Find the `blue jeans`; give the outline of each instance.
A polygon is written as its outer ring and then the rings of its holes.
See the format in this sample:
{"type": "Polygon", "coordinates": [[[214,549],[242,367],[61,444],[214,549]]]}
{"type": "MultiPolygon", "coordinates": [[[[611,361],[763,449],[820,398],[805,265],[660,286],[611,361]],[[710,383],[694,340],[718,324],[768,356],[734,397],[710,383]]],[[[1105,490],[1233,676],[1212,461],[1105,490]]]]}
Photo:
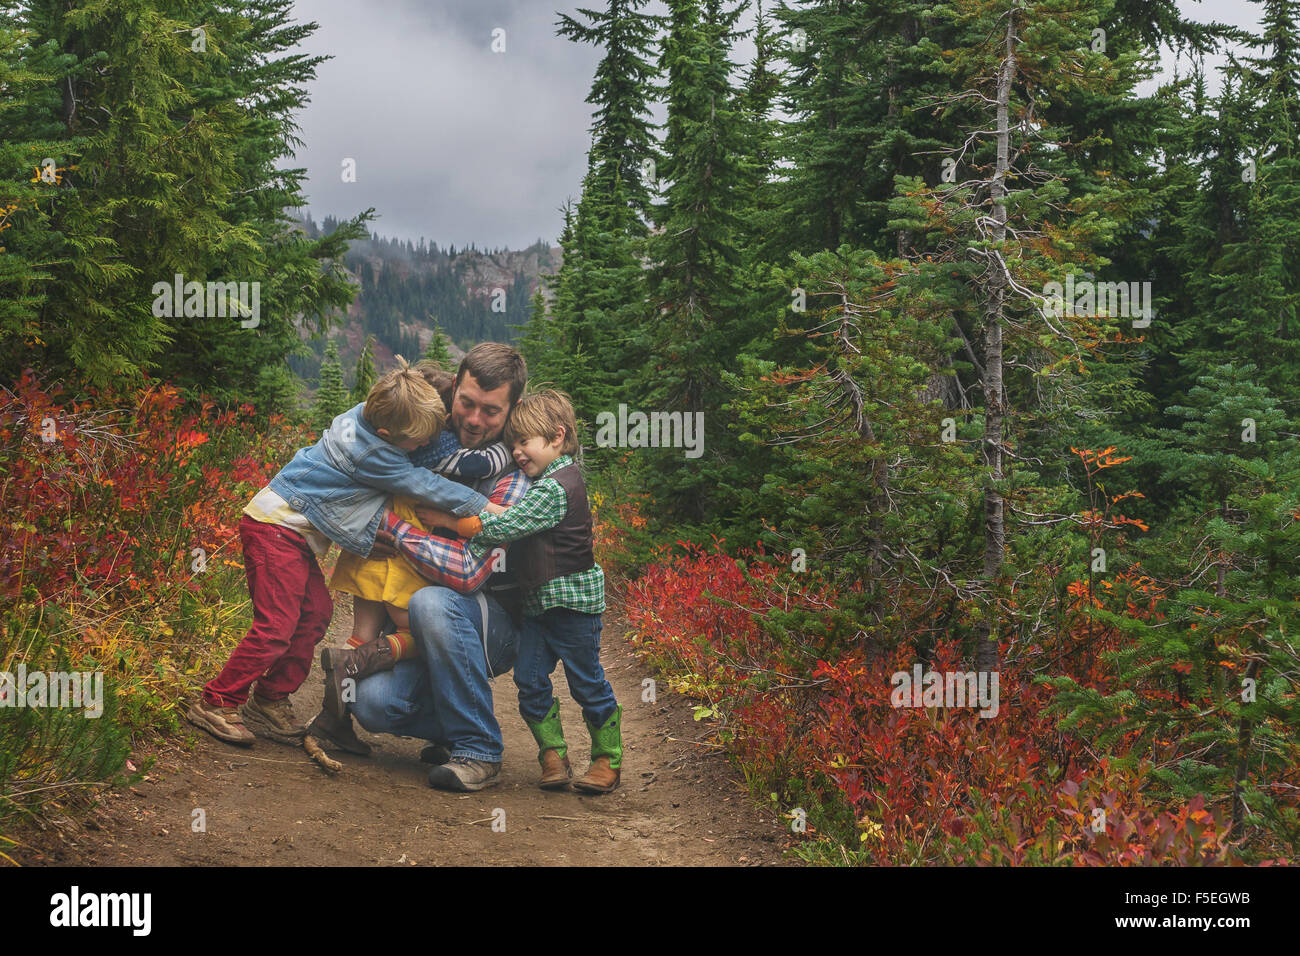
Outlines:
{"type": "Polygon", "coordinates": [[[599,727],[616,711],[617,704],[613,690],[606,678],[599,659],[601,616],[560,608],[551,608],[538,617],[525,617],[520,633],[514,677],[519,693],[519,710],[526,722],[539,723],[546,717],[554,698],[551,676],[558,661],[563,661],[569,688],[588,722],[599,727]]]}
{"type": "MultiPolygon", "coordinates": [[[[503,753],[501,730],[495,716],[484,643],[481,609],[475,594],[464,595],[442,586],[429,586],[414,593],[408,608],[412,634],[422,652],[421,658],[399,661],[392,670],[369,675],[358,682],[351,712],[367,731],[415,737],[446,745],[452,756],[499,763],[503,753]]],[[[514,662],[519,632],[507,612],[493,599],[485,596],[488,612],[487,657],[491,658],[491,677],[506,672],[514,662]]]]}

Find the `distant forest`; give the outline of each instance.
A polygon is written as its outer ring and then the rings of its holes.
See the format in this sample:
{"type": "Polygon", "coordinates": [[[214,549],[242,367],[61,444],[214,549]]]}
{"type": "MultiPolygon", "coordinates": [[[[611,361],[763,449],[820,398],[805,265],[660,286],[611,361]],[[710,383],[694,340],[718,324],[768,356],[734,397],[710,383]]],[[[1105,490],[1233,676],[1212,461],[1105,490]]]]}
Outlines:
{"type": "MultiPolygon", "coordinates": [[[[436,325],[462,350],[481,340],[514,341],[529,315],[529,302],[535,278],[516,268],[509,283],[493,283],[477,278],[485,261],[518,254],[506,249],[478,250],[475,245],[439,247],[436,242],[402,240],[373,234],[368,238],[351,241],[344,261],[347,270],[361,285],[354,308],[359,313],[339,322],[346,338],[339,343],[346,382],[351,386],[360,349],[368,336],[373,336],[377,345],[413,360],[423,354],[429,335],[420,333],[436,325]],[[492,297],[483,287],[505,289],[504,311],[492,311],[492,297]],[[359,334],[346,335],[351,328],[359,334]]],[[[307,383],[316,381],[328,341],[321,336],[305,341],[309,353],[289,357],[290,368],[307,383]]],[[[341,224],[334,216],[326,216],[319,225],[309,215],[301,225],[313,240],[333,233],[341,224]]],[[[545,257],[550,245],[541,238],[522,253],[545,257]]]]}

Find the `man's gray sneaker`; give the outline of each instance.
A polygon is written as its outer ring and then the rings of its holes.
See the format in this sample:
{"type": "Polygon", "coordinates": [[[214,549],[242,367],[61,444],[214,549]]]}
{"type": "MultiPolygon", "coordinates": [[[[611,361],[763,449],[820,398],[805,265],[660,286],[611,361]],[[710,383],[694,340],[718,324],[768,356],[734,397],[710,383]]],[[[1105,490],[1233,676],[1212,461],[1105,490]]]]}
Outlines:
{"type": "Polygon", "coordinates": [[[430,786],[436,789],[459,792],[474,792],[497,784],[500,780],[500,762],[491,763],[460,757],[452,757],[447,763],[433,768],[430,772],[428,778],[430,786]]]}

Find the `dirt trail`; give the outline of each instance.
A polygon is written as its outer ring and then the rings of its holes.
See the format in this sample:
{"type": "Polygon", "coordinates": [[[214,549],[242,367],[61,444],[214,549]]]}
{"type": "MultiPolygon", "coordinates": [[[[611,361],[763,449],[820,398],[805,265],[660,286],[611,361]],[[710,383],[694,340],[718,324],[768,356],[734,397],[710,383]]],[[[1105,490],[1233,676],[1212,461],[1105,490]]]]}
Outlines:
{"type": "MultiPolygon", "coordinates": [[[[507,674],[495,681],[495,708],[506,740],[501,785],[476,794],[460,795],[435,791],[426,784],[427,766],[417,760],[424,741],[358,732],[377,749],[370,759],[331,753],[346,766],[342,773],[329,777],[301,750],[261,739],[249,750],[223,744],[187,724],[194,746],[164,748],[145,782],[104,797],[99,807],[78,825],[66,823],[21,837],[28,847],[16,855],[22,864],[123,865],[739,865],[780,864],[789,832],[773,814],[754,807],[734,769],[716,749],[691,743],[705,733],[692,719],[690,703],[659,684],[656,704],[641,702],[644,669],[628,643],[624,623],[613,609],[607,616],[602,661],[624,711],[624,785],[611,795],[593,796],[538,790],[535,743],[516,711],[514,683],[507,674]],[[192,830],[193,810],[205,810],[206,833],[192,830]],[[505,810],[505,832],[492,830],[497,810],[505,810]]],[[[587,738],[559,667],[556,676],[576,774],[585,770],[587,738]]],[[[293,700],[299,719],[308,719],[320,708],[321,680],[319,663],[293,700]]],[[[341,646],[351,629],[349,600],[338,594],[337,610],[326,641],[341,646]]]]}

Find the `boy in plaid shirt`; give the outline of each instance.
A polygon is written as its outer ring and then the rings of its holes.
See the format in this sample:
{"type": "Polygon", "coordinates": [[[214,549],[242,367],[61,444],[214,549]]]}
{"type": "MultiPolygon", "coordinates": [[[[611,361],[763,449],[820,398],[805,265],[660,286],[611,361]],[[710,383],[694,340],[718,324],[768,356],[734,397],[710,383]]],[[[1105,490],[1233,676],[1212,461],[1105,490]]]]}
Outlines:
{"type": "Polygon", "coordinates": [[[598,658],[604,606],[604,572],[592,557],[592,522],[584,480],[572,456],[579,451],[574,410],[567,394],[549,389],[523,397],[514,408],[504,432],[519,467],[533,482],[521,500],[498,515],[485,511],[474,517],[454,519],[457,533],[469,539],[467,550],[481,559],[497,545],[518,541],[508,556],[519,584],[525,591],[524,617],[513,674],[519,693],[519,710],[538,744],[542,774],[539,784],[543,789],[565,788],[572,774],[550,675],[559,661],[563,661],[570,690],[581,708],[591,737],[591,764],[585,776],[572,782],[575,789],[592,793],[609,793],[619,785],[621,773],[621,710],[598,658]]]}

